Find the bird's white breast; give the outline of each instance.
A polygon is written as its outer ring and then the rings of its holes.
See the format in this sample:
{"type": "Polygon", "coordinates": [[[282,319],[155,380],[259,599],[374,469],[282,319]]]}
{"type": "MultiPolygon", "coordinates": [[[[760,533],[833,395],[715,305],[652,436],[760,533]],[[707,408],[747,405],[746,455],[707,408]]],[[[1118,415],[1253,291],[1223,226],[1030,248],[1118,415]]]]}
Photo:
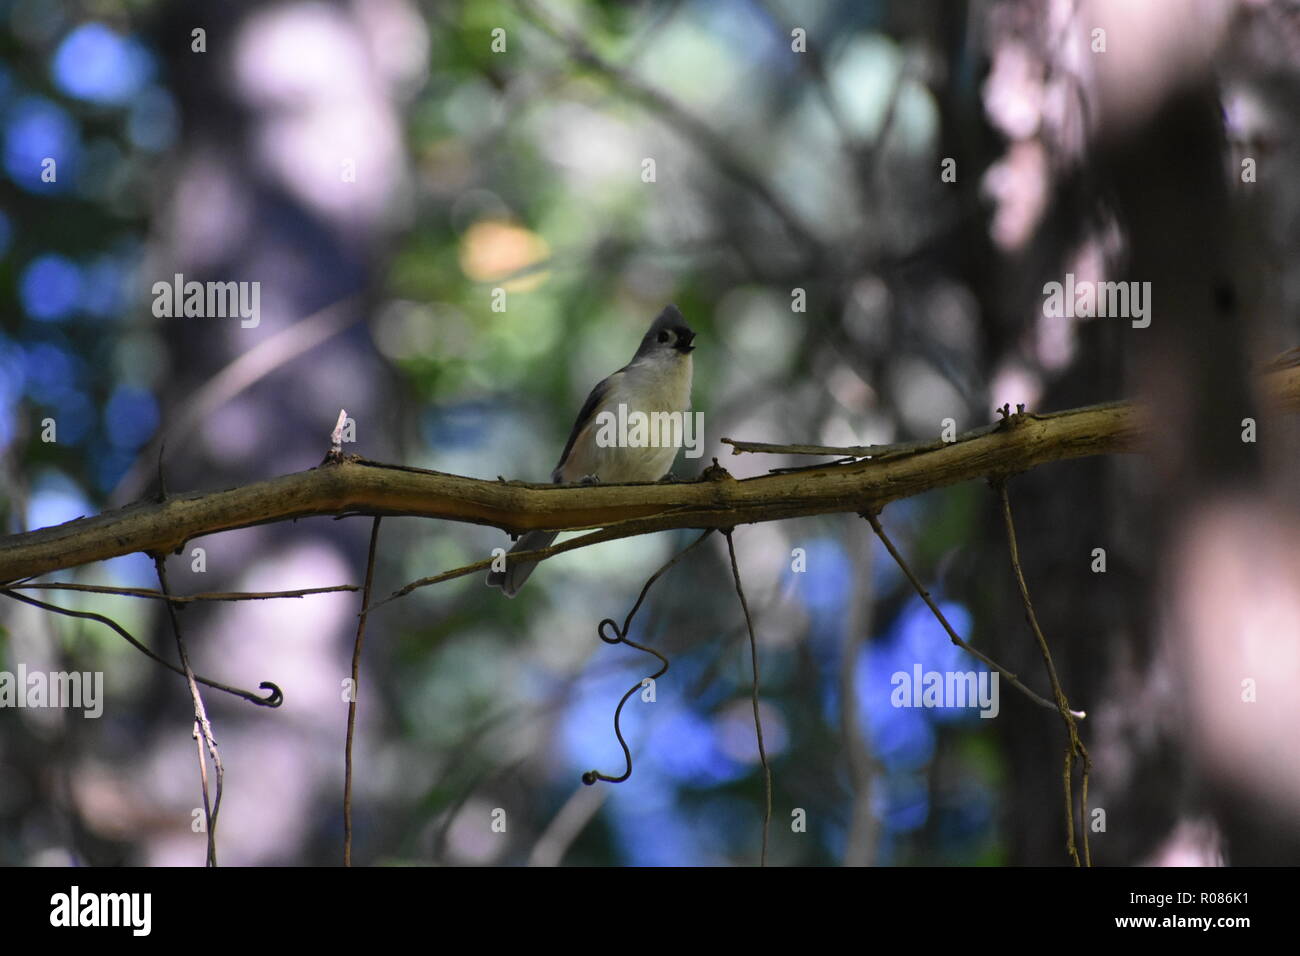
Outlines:
{"type": "Polygon", "coordinates": [[[693,365],[691,355],[674,352],[670,354],[650,356],[624,370],[604,397],[565,464],[562,477],[567,482],[577,481],[588,475],[594,475],[603,483],[657,481],[667,473],[676,457],[680,447],[632,447],[625,445],[599,446],[596,441],[597,418],[603,411],[618,417],[620,403],[627,405],[627,415],[639,411],[648,416],[655,412],[678,412],[684,414],[689,410],[693,365]]]}

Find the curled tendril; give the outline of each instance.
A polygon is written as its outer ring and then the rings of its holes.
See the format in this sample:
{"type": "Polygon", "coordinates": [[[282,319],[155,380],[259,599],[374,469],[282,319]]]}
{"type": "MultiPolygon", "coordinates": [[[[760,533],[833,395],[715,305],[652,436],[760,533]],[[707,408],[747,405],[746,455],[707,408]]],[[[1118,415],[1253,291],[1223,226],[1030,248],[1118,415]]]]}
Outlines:
{"type": "Polygon", "coordinates": [[[593,769],[584,773],[581,778],[583,783],[589,786],[599,781],[614,783],[624,782],[631,776],[632,768],[631,752],[621,731],[621,712],[632,695],[645,686],[646,680],[657,681],[670,669],[667,657],[655,650],[631,640],[627,636],[634,618],[655,581],[712,533],[713,529],[706,529],[699,537],[671,559],[646,581],[636,602],[628,613],[621,629],[613,619],[605,618],[598,624],[598,638],[606,644],[623,644],[656,657],[662,665],[658,671],[634,685],[623,695],[614,713],[614,731],[626,759],[625,771],[619,776],[610,776],[593,769]],[[612,636],[606,633],[607,626],[612,632],[612,636]]]}
{"type": "Polygon", "coordinates": [[[645,686],[647,680],[657,681],[669,670],[669,661],[664,655],[653,649],[629,640],[625,633],[619,631],[616,621],[606,618],[599,623],[598,634],[601,640],[609,644],[617,644],[622,643],[640,651],[654,655],[662,664],[658,671],[635,684],[624,694],[616,708],[614,716],[614,728],[617,739],[624,753],[626,764],[624,773],[616,777],[604,774],[594,769],[583,774],[581,779],[585,785],[592,785],[599,780],[612,783],[621,783],[630,777],[632,770],[632,760],[630,750],[621,731],[620,719],[623,708],[632,695],[645,686]],[[614,629],[615,636],[609,637],[604,632],[607,625],[614,629]]]}
{"type": "MultiPolygon", "coordinates": [[[[0,587],[0,593],[26,604],[71,617],[97,621],[113,630],[146,656],[175,673],[185,676],[185,671],[162,658],[140,642],[114,620],[98,613],[86,611],[77,611],[44,602],[10,590],[0,587]]],[[[246,700],[255,705],[276,708],[283,703],[283,693],[279,686],[267,680],[259,684],[259,689],[269,691],[265,698],[253,691],[231,686],[196,674],[195,680],[204,685],[246,700]]]]}
{"type": "Polygon", "coordinates": [[[281,688],[275,683],[269,681],[259,683],[259,689],[271,691],[265,698],[250,696],[246,699],[255,704],[272,708],[278,708],[283,702],[283,694],[281,688]]]}

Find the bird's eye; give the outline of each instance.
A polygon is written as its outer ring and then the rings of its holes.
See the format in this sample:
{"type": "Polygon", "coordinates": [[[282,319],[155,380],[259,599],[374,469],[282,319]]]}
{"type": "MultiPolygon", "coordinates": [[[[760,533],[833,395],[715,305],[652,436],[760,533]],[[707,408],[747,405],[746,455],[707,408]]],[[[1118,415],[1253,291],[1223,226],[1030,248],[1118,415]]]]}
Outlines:
{"type": "Polygon", "coordinates": [[[669,342],[670,338],[670,333],[667,331],[661,331],[658,335],[658,342],[665,343],[669,342]]]}

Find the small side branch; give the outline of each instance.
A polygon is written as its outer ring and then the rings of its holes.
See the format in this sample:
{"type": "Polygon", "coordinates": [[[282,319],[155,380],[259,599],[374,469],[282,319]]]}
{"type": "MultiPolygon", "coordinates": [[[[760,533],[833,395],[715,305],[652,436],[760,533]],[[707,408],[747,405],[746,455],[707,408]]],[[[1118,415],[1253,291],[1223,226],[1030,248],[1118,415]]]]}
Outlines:
{"type": "Polygon", "coordinates": [[[765,798],[760,866],[766,865],[769,832],[772,813],[772,776],[765,749],[759,705],[760,676],[756,642],[752,621],[740,578],[731,530],[726,530],[725,534],[735,586],[743,610],[749,637],[753,675],[752,692],[752,705],[761,765],[764,776],[765,798]]]}
{"type": "MultiPolygon", "coordinates": [[[[216,840],[216,827],[223,791],[224,769],[195,675],[190,664],[180,625],[176,607],[170,600],[166,604],[176,642],[180,661],[190,690],[195,720],[193,734],[198,746],[198,758],[202,784],[207,838],[207,867],[217,867],[216,840]],[[205,746],[213,761],[216,776],[215,797],[210,796],[207,767],[204,752],[205,746]]],[[[165,596],[169,593],[165,567],[165,556],[157,555],[154,559],[161,590],[165,596]]]]}
{"type": "MultiPolygon", "coordinates": [[[[588,533],[580,537],[539,549],[507,552],[505,558],[507,565],[524,561],[541,561],[558,554],[595,544],[623,537],[616,525],[588,533]]],[[[485,570],[492,566],[495,558],[488,558],[432,576],[425,577],[409,583],[363,611],[364,615],[417,589],[485,570]]]]}
{"type": "MultiPolygon", "coordinates": [[[[1057,710],[1057,705],[1047,700],[1025,686],[1014,674],[968,643],[957,634],[930,595],[913,573],[883,529],[876,514],[868,512],[863,515],[914,588],[947,632],[952,642],[998,672],[1009,683],[1037,705],[1053,711],[1057,710]]],[[[1082,718],[1087,715],[1076,711],[1075,716],[1082,718]]]]}
{"type": "MultiPolygon", "coordinates": [[[[940,440],[859,446],[834,446],[803,444],[780,444],[744,441],[723,437],[720,441],[733,447],[733,456],[744,453],[804,456],[833,456],[842,460],[846,463],[865,458],[876,460],[936,450],[951,442],[940,440]]],[[[960,440],[972,438],[980,434],[986,434],[992,430],[991,426],[961,436],[960,440]]]]}
{"type": "Polygon", "coordinates": [[[167,600],[173,603],[187,603],[205,601],[241,601],[295,598],[324,593],[360,590],[357,585],[340,585],[277,591],[255,592],[206,592],[190,595],[165,595],[160,591],[154,589],[57,582],[24,582],[8,585],[12,590],[64,590],[132,597],[154,600],[167,600]]]}
{"type": "Polygon", "coordinates": [[[1088,842],[1087,795],[1088,779],[1091,768],[1090,756],[1079,735],[1075,717],[1077,712],[1071,710],[1058,676],[1050,650],[1033,607],[1019,557],[1018,547],[1005,479],[999,479],[994,483],[999,495],[1009,549],[1011,565],[1017,581],[1026,616],[1043,658],[1058,710],[1065,725],[1068,737],[1064,766],[1064,784],[1067,831],[1067,849],[1075,866],[1081,866],[1074,830],[1072,769],[1074,756],[1081,761],[1081,786],[1080,831],[1082,836],[1084,855],[1082,865],[1091,866],[1088,842]]]}
{"type": "Polygon", "coordinates": [[[374,570],[381,518],[377,517],[373,520],[369,545],[362,601],[362,612],[359,616],[353,650],[345,748],[344,836],[344,866],[351,867],[352,821],[353,748],[357,703],[359,692],[359,667],[367,619],[366,611],[371,597],[374,570]]]}

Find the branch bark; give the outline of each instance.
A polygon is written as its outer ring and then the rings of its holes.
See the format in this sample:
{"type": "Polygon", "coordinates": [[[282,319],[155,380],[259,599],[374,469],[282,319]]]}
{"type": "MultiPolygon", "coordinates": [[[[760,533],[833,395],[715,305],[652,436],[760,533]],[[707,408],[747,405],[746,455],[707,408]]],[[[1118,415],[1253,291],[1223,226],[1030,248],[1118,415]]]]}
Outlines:
{"type": "MultiPolygon", "coordinates": [[[[217,492],[180,494],[0,539],[0,583],[136,552],[158,555],[180,550],[192,538],[234,529],[306,517],[348,514],[415,516],[489,525],[506,531],[616,529],[606,540],[677,528],[718,528],[825,513],[877,511],[889,502],[972,479],[1008,476],[1053,461],[1139,450],[1145,428],[1143,409],[1131,403],[1118,402],[1043,415],[1016,414],[992,431],[980,428],[939,448],[901,457],[821,465],[739,480],[715,465],[694,482],[591,486],[563,486],[483,480],[349,457],[300,472],[217,492]]],[[[1260,383],[1275,408],[1300,410],[1300,366],[1270,372],[1260,383]]]]}

